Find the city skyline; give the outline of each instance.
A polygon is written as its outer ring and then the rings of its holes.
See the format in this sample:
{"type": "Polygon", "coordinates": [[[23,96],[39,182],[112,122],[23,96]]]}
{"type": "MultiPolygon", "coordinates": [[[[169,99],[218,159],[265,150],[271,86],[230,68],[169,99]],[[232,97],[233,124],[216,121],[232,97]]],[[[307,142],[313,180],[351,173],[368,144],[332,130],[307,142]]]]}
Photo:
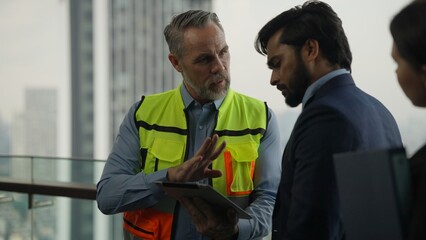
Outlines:
{"type": "MultiPolygon", "coordinates": [[[[0,33],[2,37],[0,49],[0,76],[1,80],[0,95],[0,116],[5,123],[10,124],[14,115],[19,115],[23,108],[24,94],[26,88],[63,87],[70,80],[68,10],[68,1],[48,0],[34,3],[23,0],[0,2],[0,33]]],[[[395,65],[390,57],[391,39],[388,28],[391,17],[403,6],[409,2],[397,0],[388,1],[382,0],[374,1],[360,0],[355,4],[348,0],[338,1],[327,1],[341,18],[353,53],[353,75],[357,85],[384,103],[395,117],[400,126],[404,141],[411,144],[410,149],[422,143],[412,143],[409,138],[422,139],[420,133],[426,131],[422,124],[417,124],[418,131],[407,129],[416,127],[409,123],[416,122],[423,123],[426,119],[426,111],[413,106],[405,96],[397,83],[394,71],[395,65]],[[358,16],[362,12],[363,18],[358,16]]],[[[266,59],[255,51],[253,45],[256,33],[268,20],[284,10],[304,2],[302,1],[284,1],[270,0],[267,4],[253,0],[235,0],[231,2],[224,0],[213,0],[213,8],[223,23],[231,53],[231,64],[232,88],[243,93],[265,100],[277,114],[288,111],[299,112],[300,108],[291,109],[285,105],[283,96],[273,87],[269,85],[270,72],[266,67],[266,59]]],[[[62,89],[58,94],[60,103],[65,94],[62,89]]]]}

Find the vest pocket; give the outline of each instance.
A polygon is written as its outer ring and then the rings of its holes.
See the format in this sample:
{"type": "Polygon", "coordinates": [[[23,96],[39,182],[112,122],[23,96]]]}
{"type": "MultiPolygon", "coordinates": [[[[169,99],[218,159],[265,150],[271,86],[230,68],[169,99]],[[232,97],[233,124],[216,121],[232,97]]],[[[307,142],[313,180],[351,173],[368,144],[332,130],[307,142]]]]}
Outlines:
{"type": "Polygon", "coordinates": [[[145,167],[145,173],[151,173],[163,169],[172,167],[177,165],[182,158],[183,160],[184,144],[180,142],[167,139],[159,138],[155,138],[151,146],[148,150],[145,167]]]}
{"type": "Polygon", "coordinates": [[[224,153],[225,166],[226,172],[226,186],[228,195],[243,195],[250,194],[254,188],[253,183],[253,178],[255,166],[255,162],[258,156],[258,144],[255,142],[247,142],[243,143],[233,143],[228,145],[224,153]]]}
{"type": "Polygon", "coordinates": [[[150,208],[146,208],[146,209],[124,212],[123,217],[123,226],[125,230],[130,233],[138,239],[149,240],[156,240],[171,239],[171,232],[173,219],[173,215],[170,213],[160,211],[156,209],[150,208]]]}
{"type": "Polygon", "coordinates": [[[154,219],[153,220],[146,218],[142,215],[140,215],[137,219],[137,221],[133,223],[124,218],[124,228],[128,230],[132,235],[145,240],[155,240],[160,238],[158,238],[159,228],[159,224],[158,220],[154,219]]]}

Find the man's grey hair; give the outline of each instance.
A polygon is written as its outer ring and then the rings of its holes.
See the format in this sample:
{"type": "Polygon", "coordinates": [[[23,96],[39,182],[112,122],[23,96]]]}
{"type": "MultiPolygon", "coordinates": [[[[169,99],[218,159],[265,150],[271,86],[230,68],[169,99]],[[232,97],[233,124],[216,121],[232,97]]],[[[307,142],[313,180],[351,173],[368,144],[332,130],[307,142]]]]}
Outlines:
{"type": "Polygon", "coordinates": [[[182,57],[184,50],[184,45],[183,34],[185,29],[192,27],[199,28],[203,28],[208,24],[212,22],[216,24],[222,31],[224,31],[222,26],[218,17],[215,13],[201,10],[190,10],[188,11],[174,16],[169,24],[165,27],[164,31],[164,35],[169,48],[170,53],[174,54],[178,57],[182,57]]]}

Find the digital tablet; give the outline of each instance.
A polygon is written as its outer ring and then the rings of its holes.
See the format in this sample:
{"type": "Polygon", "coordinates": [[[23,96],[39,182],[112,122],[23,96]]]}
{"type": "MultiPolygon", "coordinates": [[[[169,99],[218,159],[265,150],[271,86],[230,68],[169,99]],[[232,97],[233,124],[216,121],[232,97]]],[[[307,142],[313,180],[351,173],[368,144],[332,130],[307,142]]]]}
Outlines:
{"type": "Polygon", "coordinates": [[[219,208],[224,210],[228,208],[234,208],[239,218],[246,219],[251,219],[250,215],[240,207],[223,195],[217,191],[209,185],[205,184],[190,182],[174,183],[176,182],[164,182],[158,181],[154,182],[159,186],[169,195],[176,198],[181,196],[186,197],[198,197],[203,199],[209,203],[219,208]]]}
{"type": "Polygon", "coordinates": [[[341,214],[345,230],[345,235],[347,240],[357,239],[370,240],[382,239],[391,240],[402,240],[406,234],[409,204],[410,188],[410,178],[409,163],[404,148],[393,148],[389,149],[382,149],[341,153],[334,155],[334,162],[341,214]]]}

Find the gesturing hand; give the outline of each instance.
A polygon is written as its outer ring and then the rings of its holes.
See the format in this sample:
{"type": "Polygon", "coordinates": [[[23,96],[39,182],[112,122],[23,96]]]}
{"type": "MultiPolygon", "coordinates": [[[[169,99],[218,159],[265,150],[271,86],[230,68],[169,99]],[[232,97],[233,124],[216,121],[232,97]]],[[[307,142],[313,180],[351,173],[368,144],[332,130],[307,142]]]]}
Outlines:
{"type": "Polygon", "coordinates": [[[196,154],[190,159],[186,161],[182,164],[178,166],[169,168],[168,171],[168,180],[172,182],[199,181],[199,180],[210,177],[214,178],[222,175],[221,171],[217,170],[213,170],[208,168],[212,161],[218,157],[224,149],[227,143],[223,142],[216,148],[217,143],[219,138],[217,134],[214,134],[213,137],[207,137],[202,145],[196,154]]]}

